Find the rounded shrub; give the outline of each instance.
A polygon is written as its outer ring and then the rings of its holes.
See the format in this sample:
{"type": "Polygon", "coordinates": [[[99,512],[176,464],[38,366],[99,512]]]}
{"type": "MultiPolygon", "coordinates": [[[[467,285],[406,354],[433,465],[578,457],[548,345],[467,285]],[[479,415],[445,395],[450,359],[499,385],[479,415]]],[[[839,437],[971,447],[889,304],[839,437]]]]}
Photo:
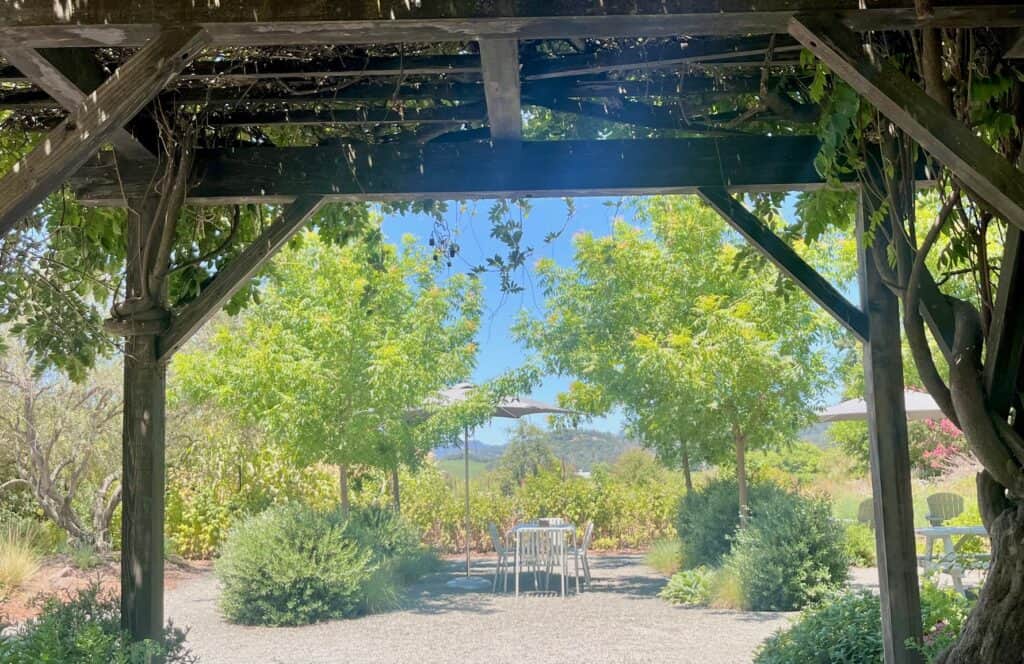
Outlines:
{"type": "Polygon", "coordinates": [[[221,607],[228,619],[243,624],[275,625],[298,625],[355,615],[365,607],[365,592],[371,580],[381,584],[380,578],[374,579],[380,564],[372,549],[364,543],[366,535],[336,512],[322,513],[300,505],[287,505],[273,508],[242,520],[229,532],[216,568],[222,586],[221,607]]]}
{"type": "MultiPolygon", "coordinates": [[[[739,525],[738,485],[735,478],[716,478],[698,490],[690,492],[681,500],[677,520],[677,531],[682,541],[682,560],[686,567],[718,566],[731,547],[731,540],[739,525]]],[[[752,481],[749,485],[749,508],[755,516],[760,506],[785,493],[783,488],[773,483],[752,481]]]]}
{"type": "MultiPolygon", "coordinates": [[[[755,656],[754,664],[819,664],[823,662],[840,662],[844,664],[881,664],[883,660],[883,646],[881,630],[880,599],[867,589],[833,596],[805,611],[790,628],[777,632],[762,644],[755,656]]],[[[924,641],[920,649],[926,660],[931,661],[957,639],[970,607],[968,600],[954,591],[942,589],[926,583],[921,592],[924,641]]]]}
{"type": "Polygon", "coordinates": [[[755,610],[787,611],[799,609],[832,593],[844,585],[848,574],[849,559],[847,555],[845,534],[840,524],[832,517],[830,503],[822,498],[810,497],[795,493],[782,493],[762,503],[746,527],[738,531],[725,564],[738,577],[748,607],[755,610]]]}

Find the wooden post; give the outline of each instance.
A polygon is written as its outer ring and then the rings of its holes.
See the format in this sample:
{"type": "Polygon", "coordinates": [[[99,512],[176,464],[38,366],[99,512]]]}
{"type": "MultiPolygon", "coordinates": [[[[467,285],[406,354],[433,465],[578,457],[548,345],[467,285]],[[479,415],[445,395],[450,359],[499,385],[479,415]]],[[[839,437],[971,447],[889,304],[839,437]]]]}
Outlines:
{"type": "MultiPolygon", "coordinates": [[[[122,626],[136,640],[159,638],[163,627],[163,539],[165,472],[165,388],[166,366],[157,359],[158,335],[151,327],[148,333],[127,336],[125,348],[124,375],[121,594],[122,626]]],[[[144,292],[145,271],[141,263],[142,249],[158,200],[149,198],[134,202],[128,217],[127,239],[128,245],[127,294],[130,299],[144,292]]]]}
{"type": "Polygon", "coordinates": [[[920,642],[922,631],[914,529],[910,465],[904,394],[904,383],[900,336],[900,316],[897,298],[882,281],[864,237],[865,226],[878,203],[866,192],[862,192],[858,208],[857,229],[860,291],[863,311],[868,315],[870,335],[864,346],[864,366],[870,440],[870,460],[874,506],[876,545],[879,573],[885,664],[921,664],[921,654],[906,647],[907,639],[920,642]]]}

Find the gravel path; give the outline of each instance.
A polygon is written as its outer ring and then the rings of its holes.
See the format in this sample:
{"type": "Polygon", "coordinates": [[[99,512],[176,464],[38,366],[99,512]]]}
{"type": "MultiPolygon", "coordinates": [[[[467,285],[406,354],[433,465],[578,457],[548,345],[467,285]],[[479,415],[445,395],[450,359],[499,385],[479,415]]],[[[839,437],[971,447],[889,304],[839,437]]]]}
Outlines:
{"type": "MultiPolygon", "coordinates": [[[[538,595],[515,598],[508,595],[450,590],[445,583],[455,572],[457,565],[411,588],[406,608],[388,613],[297,628],[262,628],[231,625],[223,620],[216,607],[217,582],[208,572],[167,592],[166,614],[177,625],[190,627],[189,643],[203,663],[298,663],[329,662],[369,664],[386,663],[426,664],[464,662],[554,664],[676,662],[680,663],[725,664],[749,662],[757,645],[778,628],[787,624],[787,614],[753,613],[672,607],[655,596],[665,580],[642,564],[640,556],[603,556],[593,558],[593,591],[566,598],[538,595]]],[[[475,570],[480,576],[493,571],[493,562],[479,561],[475,570]]]]}

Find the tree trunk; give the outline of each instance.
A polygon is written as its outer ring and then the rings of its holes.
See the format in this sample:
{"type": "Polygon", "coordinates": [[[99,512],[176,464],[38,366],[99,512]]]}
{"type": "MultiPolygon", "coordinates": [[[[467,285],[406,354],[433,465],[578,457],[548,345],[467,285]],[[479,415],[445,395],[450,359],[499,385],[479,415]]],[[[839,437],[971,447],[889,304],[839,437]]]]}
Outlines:
{"type": "Polygon", "coordinates": [[[393,501],[395,512],[400,514],[401,510],[400,488],[399,473],[398,467],[396,467],[391,470],[392,476],[392,481],[393,501]]]}
{"type": "Polygon", "coordinates": [[[745,462],[746,448],[746,436],[736,431],[734,435],[736,458],[736,469],[738,486],[740,525],[741,527],[745,526],[748,520],[749,514],[749,497],[745,462]]]}
{"type": "Polygon", "coordinates": [[[991,538],[992,556],[985,583],[980,593],[978,603],[966,622],[960,639],[937,659],[938,664],[974,664],[982,661],[988,664],[1020,664],[1024,658],[1024,572],[1024,504],[1011,504],[1000,486],[993,481],[987,472],[979,473],[979,504],[991,538]]]}
{"type": "Polygon", "coordinates": [[[684,478],[686,492],[689,496],[693,491],[693,485],[687,444],[683,441],[682,445],[681,462],[684,478]]]}
{"type": "Polygon", "coordinates": [[[348,473],[347,464],[339,464],[338,468],[339,472],[339,483],[340,503],[342,512],[345,516],[350,512],[348,481],[348,473]]]}

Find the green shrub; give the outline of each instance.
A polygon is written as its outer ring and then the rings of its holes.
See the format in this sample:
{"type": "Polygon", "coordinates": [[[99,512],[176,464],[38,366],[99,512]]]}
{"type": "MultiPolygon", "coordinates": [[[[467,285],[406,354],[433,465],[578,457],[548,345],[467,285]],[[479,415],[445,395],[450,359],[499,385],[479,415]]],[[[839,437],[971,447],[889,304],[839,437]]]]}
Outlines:
{"type": "Polygon", "coordinates": [[[715,589],[715,582],[716,570],[702,566],[696,568],[677,572],[671,577],[665,587],[659,592],[659,596],[672,604],[687,606],[706,606],[711,602],[715,589]]]}
{"type": "MultiPolygon", "coordinates": [[[[688,566],[718,566],[730,549],[732,538],[739,524],[738,487],[736,478],[716,478],[698,490],[688,493],[680,503],[676,526],[682,542],[684,564],[688,566]]],[[[751,482],[749,486],[749,507],[755,516],[761,506],[776,496],[785,494],[785,490],[776,484],[751,482]]]]}
{"type": "Polygon", "coordinates": [[[842,587],[849,573],[843,529],[832,517],[830,504],[824,499],[790,493],[777,495],[761,505],[746,527],[737,532],[725,565],[737,575],[749,608],[756,610],[788,611],[802,608],[842,587]]]}
{"type": "Polygon", "coordinates": [[[662,538],[654,542],[645,556],[645,563],[665,576],[671,576],[677,572],[681,566],[681,552],[679,542],[675,539],[662,538]]]}
{"type": "Polygon", "coordinates": [[[874,567],[876,563],[876,547],[874,531],[865,524],[857,523],[846,524],[844,531],[844,540],[846,552],[851,564],[860,567],[874,567]]]}
{"type": "Polygon", "coordinates": [[[949,589],[942,589],[929,581],[921,586],[922,623],[925,627],[923,643],[920,649],[928,661],[932,661],[958,639],[972,607],[973,603],[959,593],[949,589]]]}
{"type": "MultiPolygon", "coordinates": [[[[820,664],[824,662],[850,664],[881,664],[883,657],[880,606],[879,598],[868,590],[847,592],[833,597],[805,611],[790,628],[777,632],[762,644],[755,657],[755,664],[820,664]]],[[[923,623],[925,627],[925,644],[921,649],[930,661],[958,637],[969,608],[968,601],[954,591],[942,590],[926,583],[922,589],[923,623]]]]}
{"type": "Polygon", "coordinates": [[[141,664],[159,660],[169,664],[197,662],[185,646],[185,632],[168,624],[160,643],[149,641],[131,644],[126,633],[121,630],[119,602],[116,597],[101,593],[99,584],[95,584],[64,600],[52,596],[43,600],[40,615],[30,620],[15,636],[0,639],[0,661],[12,664],[35,664],[39,662],[73,662],[87,664],[141,664]]]}
{"type": "Polygon", "coordinates": [[[297,625],[379,611],[394,607],[399,601],[399,588],[438,566],[436,556],[420,545],[416,531],[391,511],[379,508],[355,508],[347,518],[337,510],[324,512],[297,505],[273,507],[262,513],[242,520],[229,533],[215,568],[223,586],[221,606],[229,620],[245,624],[278,625],[297,625]]]}
{"type": "Polygon", "coordinates": [[[363,606],[364,588],[378,568],[372,551],[346,530],[346,523],[337,513],[320,513],[303,506],[275,507],[243,520],[230,530],[215,568],[222,584],[221,608],[229,619],[242,624],[281,625],[302,625],[328,619],[354,616],[363,606]]]}

